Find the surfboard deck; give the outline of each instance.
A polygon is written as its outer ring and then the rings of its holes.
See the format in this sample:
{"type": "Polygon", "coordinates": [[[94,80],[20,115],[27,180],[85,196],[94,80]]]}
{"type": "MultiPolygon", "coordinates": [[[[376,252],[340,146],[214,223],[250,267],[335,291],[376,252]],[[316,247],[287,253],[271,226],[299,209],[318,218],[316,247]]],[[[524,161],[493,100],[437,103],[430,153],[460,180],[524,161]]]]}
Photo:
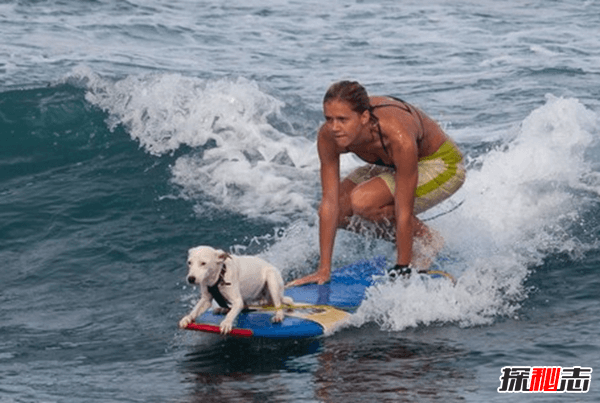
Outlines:
{"type": "MultiPolygon", "coordinates": [[[[367,288],[374,284],[375,276],[384,276],[387,264],[385,258],[379,257],[370,260],[361,260],[334,271],[330,282],[322,285],[310,284],[285,289],[285,295],[291,297],[294,301],[294,305],[285,306],[285,319],[278,324],[271,321],[274,311],[274,306],[253,306],[239,314],[232,330],[227,336],[253,338],[270,338],[279,339],[317,337],[330,334],[345,323],[362,302],[367,288]]],[[[210,333],[220,333],[219,325],[225,315],[218,315],[209,310],[197,318],[195,322],[188,325],[186,329],[210,333]]],[[[447,278],[454,281],[451,275],[439,270],[426,273],[433,278],[447,278]]]]}
{"type": "MultiPolygon", "coordinates": [[[[339,326],[349,317],[351,313],[329,306],[323,306],[295,304],[284,309],[286,315],[282,323],[272,323],[274,308],[270,306],[265,307],[255,306],[239,314],[234,324],[235,326],[227,336],[252,338],[267,338],[280,339],[317,337],[332,331],[339,326]]],[[[224,315],[216,315],[211,310],[198,317],[195,322],[188,325],[186,329],[210,333],[220,334],[219,324],[224,319],[224,315]]]]}

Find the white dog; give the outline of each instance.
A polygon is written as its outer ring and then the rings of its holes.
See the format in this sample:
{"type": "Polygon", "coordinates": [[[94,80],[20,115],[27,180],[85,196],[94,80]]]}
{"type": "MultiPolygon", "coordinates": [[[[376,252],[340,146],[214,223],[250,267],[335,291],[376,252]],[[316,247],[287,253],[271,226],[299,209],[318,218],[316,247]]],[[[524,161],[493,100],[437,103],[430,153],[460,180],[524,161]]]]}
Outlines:
{"type": "Polygon", "coordinates": [[[229,333],[233,326],[233,322],[242,309],[253,303],[275,305],[276,312],[273,318],[273,322],[281,322],[285,316],[281,304],[293,304],[293,299],[283,296],[284,286],[283,280],[278,269],[266,262],[256,257],[231,255],[221,250],[217,250],[207,246],[199,246],[188,251],[188,270],[187,281],[191,284],[201,285],[201,298],[189,314],[183,317],[179,323],[179,328],[184,328],[211,307],[213,298],[223,308],[228,309],[228,313],[220,325],[220,332],[224,334],[229,333]]]}

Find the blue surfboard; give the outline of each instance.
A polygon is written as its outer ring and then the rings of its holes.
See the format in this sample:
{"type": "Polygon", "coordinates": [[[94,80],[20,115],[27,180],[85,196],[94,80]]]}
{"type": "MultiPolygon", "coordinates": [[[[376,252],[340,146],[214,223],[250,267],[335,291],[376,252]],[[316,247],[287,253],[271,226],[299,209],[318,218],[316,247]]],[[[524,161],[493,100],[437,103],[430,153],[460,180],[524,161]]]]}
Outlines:
{"type": "MultiPolygon", "coordinates": [[[[378,257],[371,260],[362,260],[343,267],[333,272],[329,283],[321,285],[309,284],[286,289],[285,294],[294,300],[294,305],[286,307],[284,320],[280,323],[270,322],[274,312],[273,306],[253,306],[239,314],[232,330],[227,336],[240,337],[269,338],[297,338],[316,337],[329,334],[333,332],[347,321],[349,317],[362,303],[367,288],[374,284],[376,276],[385,275],[386,259],[382,257],[378,257]]],[[[219,325],[225,315],[216,315],[210,310],[197,318],[195,322],[188,325],[187,329],[211,333],[220,333],[219,325]]],[[[452,278],[448,273],[440,271],[426,273],[432,278],[452,278]]]]}

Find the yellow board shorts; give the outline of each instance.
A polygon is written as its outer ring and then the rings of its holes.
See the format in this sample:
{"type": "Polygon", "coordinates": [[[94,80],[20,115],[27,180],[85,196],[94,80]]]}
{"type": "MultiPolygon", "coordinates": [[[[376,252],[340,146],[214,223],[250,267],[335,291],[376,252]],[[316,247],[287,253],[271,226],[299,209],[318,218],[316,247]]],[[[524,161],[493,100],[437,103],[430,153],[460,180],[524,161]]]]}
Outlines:
{"type": "MultiPolygon", "coordinates": [[[[461,187],[465,180],[465,169],[461,152],[452,141],[448,140],[433,154],[418,160],[418,183],[415,192],[414,214],[416,215],[429,209],[451,196],[461,187]]],[[[354,169],[346,178],[357,184],[361,183],[376,177],[383,178],[393,196],[395,192],[395,181],[394,177],[395,169],[391,167],[370,164],[354,169]]]]}

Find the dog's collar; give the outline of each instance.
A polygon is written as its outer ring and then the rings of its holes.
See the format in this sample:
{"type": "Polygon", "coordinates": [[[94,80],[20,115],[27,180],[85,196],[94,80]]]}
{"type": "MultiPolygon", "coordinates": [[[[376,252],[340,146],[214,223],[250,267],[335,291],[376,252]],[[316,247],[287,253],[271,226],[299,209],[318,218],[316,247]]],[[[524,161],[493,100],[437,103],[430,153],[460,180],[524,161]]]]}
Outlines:
{"type": "Polygon", "coordinates": [[[219,305],[220,307],[225,308],[229,308],[230,304],[220,291],[218,287],[222,284],[225,285],[231,285],[231,283],[225,282],[224,277],[226,270],[226,265],[224,262],[218,279],[216,283],[212,286],[207,287],[209,292],[215,300],[219,305]]]}

